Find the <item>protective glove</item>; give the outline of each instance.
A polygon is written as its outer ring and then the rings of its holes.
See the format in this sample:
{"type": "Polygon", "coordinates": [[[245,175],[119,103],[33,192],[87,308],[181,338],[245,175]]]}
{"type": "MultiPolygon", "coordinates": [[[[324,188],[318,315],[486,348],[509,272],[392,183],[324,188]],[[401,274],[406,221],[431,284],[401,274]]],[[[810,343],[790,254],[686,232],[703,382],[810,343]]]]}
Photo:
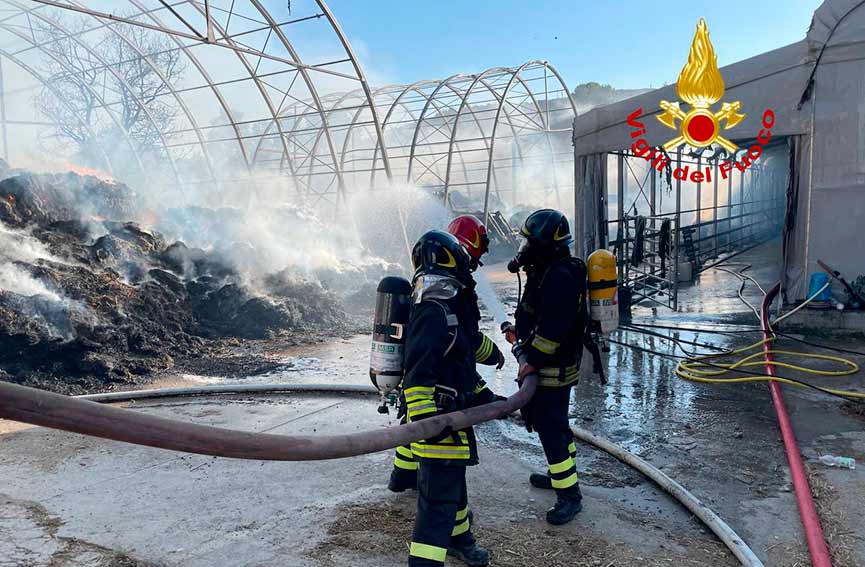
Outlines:
{"type": "Polygon", "coordinates": [[[501,325],[501,330],[505,337],[508,343],[512,344],[516,344],[516,328],[514,324],[509,322],[503,322],[501,325]]]}
{"type": "Polygon", "coordinates": [[[512,345],[511,351],[517,360],[521,363],[523,362],[525,357],[523,344],[521,342],[517,342],[512,345]]]}
{"type": "Polygon", "coordinates": [[[532,374],[537,372],[536,368],[526,362],[521,361],[519,369],[517,381],[521,384],[527,375],[532,374]]]}
{"type": "Polygon", "coordinates": [[[502,369],[506,361],[504,354],[499,350],[498,352],[499,356],[499,359],[496,365],[496,370],[498,370],[502,369]]]}
{"type": "Polygon", "coordinates": [[[443,429],[441,433],[435,436],[426,439],[426,443],[436,444],[440,443],[446,439],[453,436],[454,432],[453,428],[448,425],[443,429]]]}
{"type": "MultiPolygon", "coordinates": [[[[445,439],[453,435],[454,431],[452,427],[448,425],[438,434],[434,436],[426,438],[424,441],[431,444],[439,444],[445,439]]],[[[417,422],[418,421],[439,415],[442,415],[438,412],[433,413],[429,413],[416,417],[413,421],[417,422]]]]}

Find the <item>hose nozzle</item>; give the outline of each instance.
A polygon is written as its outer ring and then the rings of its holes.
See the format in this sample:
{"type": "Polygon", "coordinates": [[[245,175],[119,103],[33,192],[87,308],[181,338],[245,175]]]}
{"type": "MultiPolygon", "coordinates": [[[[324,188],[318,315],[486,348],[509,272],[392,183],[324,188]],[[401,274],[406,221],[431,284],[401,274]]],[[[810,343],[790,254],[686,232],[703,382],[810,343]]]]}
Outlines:
{"type": "Polygon", "coordinates": [[[507,268],[510,273],[518,273],[522,265],[522,261],[519,255],[517,255],[507,263],[507,268]]]}

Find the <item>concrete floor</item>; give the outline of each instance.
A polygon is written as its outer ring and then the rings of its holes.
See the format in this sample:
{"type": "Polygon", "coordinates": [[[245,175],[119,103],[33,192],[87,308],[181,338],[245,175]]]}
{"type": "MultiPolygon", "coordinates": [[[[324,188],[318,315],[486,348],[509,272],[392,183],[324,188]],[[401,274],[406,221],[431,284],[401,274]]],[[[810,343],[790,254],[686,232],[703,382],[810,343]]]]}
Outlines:
{"type": "MultiPolygon", "coordinates": [[[[248,462],[173,453],[35,428],[13,430],[7,421],[0,450],[0,566],[264,565],[402,565],[413,513],[413,494],[392,495],[384,488],[391,462],[388,453],[317,463],[248,462]]],[[[605,388],[587,374],[574,392],[573,423],[619,442],[676,478],[723,517],[769,565],[807,565],[807,556],[776,421],[765,384],[716,386],[690,383],[674,376],[675,362],[613,344],[609,358],[609,383],[605,388]]],[[[481,465],[470,470],[469,483],[479,538],[494,552],[493,565],[732,565],[737,563],[685,510],[633,471],[589,447],[579,446],[578,462],[587,508],[573,524],[553,530],[542,518],[553,497],[526,486],[527,473],[544,466],[537,439],[510,420],[480,426],[481,465]]],[[[863,417],[834,399],[804,389],[784,388],[792,419],[816,487],[837,565],[865,565],[865,544],[860,519],[865,513],[865,472],[829,469],[814,461],[822,453],[852,456],[865,463],[863,417]]],[[[294,395],[161,401],[133,405],[139,411],[229,428],[288,434],[316,434],[382,427],[392,423],[375,412],[376,401],[368,398],[294,395]]],[[[738,279],[713,269],[681,293],[681,312],[636,308],[633,322],[682,326],[713,325],[742,332],[756,320],[736,297],[738,279]]],[[[367,337],[271,353],[287,366],[255,381],[366,383],[367,337]]],[[[774,249],[770,245],[735,260],[756,265],[752,274],[767,285],[775,278],[774,249]]],[[[659,352],[676,353],[669,341],[624,330],[615,339],[659,352]]],[[[507,306],[516,302],[515,284],[499,266],[492,266],[489,277],[507,306]]],[[[656,330],[689,340],[731,347],[750,341],[704,333],[656,330]]],[[[512,391],[515,368],[511,361],[499,374],[484,368],[487,378],[500,393],[512,391]]],[[[861,336],[808,336],[809,340],[863,350],[861,336]]],[[[861,375],[846,379],[825,379],[835,387],[861,387],[861,375]]],[[[748,288],[747,295],[756,303],[760,293],[748,288]]],[[[180,382],[197,381],[196,377],[182,376],[180,382]]]]}

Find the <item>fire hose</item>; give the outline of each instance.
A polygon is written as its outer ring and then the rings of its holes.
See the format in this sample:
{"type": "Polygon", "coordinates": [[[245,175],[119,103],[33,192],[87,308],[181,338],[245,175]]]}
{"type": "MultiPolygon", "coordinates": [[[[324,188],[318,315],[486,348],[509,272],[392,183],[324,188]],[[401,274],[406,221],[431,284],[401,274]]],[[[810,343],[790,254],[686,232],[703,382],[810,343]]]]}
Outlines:
{"type": "MultiPolygon", "coordinates": [[[[325,393],[378,394],[377,390],[363,385],[329,384],[247,384],[155,389],[94,394],[71,398],[0,382],[0,416],[19,421],[117,440],[161,448],[236,458],[276,460],[305,460],[335,458],[384,450],[409,442],[419,435],[431,435],[426,430],[420,431],[418,426],[430,426],[434,434],[448,427],[461,428],[467,418],[475,422],[485,421],[514,411],[527,402],[534,390],[536,377],[527,378],[520,390],[508,399],[479,407],[384,430],[351,435],[309,438],[246,433],[158,418],[95,403],[113,403],[148,399],[238,394],[325,393]],[[309,457],[309,448],[292,452],[290,448],[302,443],[314,443],[315,447],[332,440],[339,441],[341,454],[335,449],[328,455],[309,457]],[[97,427],[85,427],[69,422],[69,415],[75,420],[89,421],[93,408],[111,410],[99,420],[107,430],[90,432],[97,427]],[[144,435],[111,434],[118,429],[137,427],[137,421],[129,422],[130,416],[142,415],[151,426],[144,435]],[[346,449],[346,438],[357,440],[365,437],[387,439],[387,442],[355,444],[346,449]],[[165,441],[166,428],[172,428],[178,432],[165,441]],[[79,402],[71,405],[54,405],[59,401],[79,402]],[[44,411],[51,414],[37,420],[36,414],[44,411]],[[442,426],[444,417],[456,418],[442,426]],[[217,440],[210,451],[206,444],[217,440]],[[8,408],[18,405],[12,412],[8,408]]],[[[711,529],[741,562],[748,567],[762,567],[762,563],[748,546],[724,521],[677,482],[647,462],[618,445],[582,429],[572,428],[575,438],[607,452],[645,475],[676,499],[711,529]]]]}
{"type": "MultiPolygon", "coordinates": [[[[842,376],[859,371],[858,365],[846,359],[821,355],[776,350],[770,347],[776,337],[769,319],[770,307],[780,290],[780,281],[767,292],[751,277],[728,270],[724,270],[740,278],[744,284],[745,278],[753,281],[764,294],[760,312],[742,296],[742,287],[738,292],[740,299],[750,307],[759,318],[764,340],[743,349],[723,353],[722,356],[741,353],[762,346],[763,363],[766,374],[739,378],[719,378],[711,377],[759,363],[751,360],[758,355],[752,354],[732,364],[707,363],[716,355],[692,358],[679,364],[675,372],[685,379],[703,382],[740,382],[767,381],[780,429],[801,519],[813,567],[832,567],[831,558],[811,491],[801,454],[783,398],[780,383],[786,383],[796,386],[811,385],[776,375],[776,366],[783,366],[814,374],[842,376]],[[836,371],[822,371],[798,366],[774,360],[774,354],[786,354],[839,362],[848,368],[836,371]],[[720,371],[705,370],[711,366],[718,367],[720,371]]],[[[815,387],[820,391],[844,397],[860,398],[865,397],[862,393],[815,387]]]]}
{"type": "MultiPolygon", "coordinates": [[[[96,437],[164,449],[214,456],[243,459],[282,461],[302,461],[344,458],[383,451],[452,431],[459,430],[512,413],[526,404],[534,394],[537,383],[536,375],[528,375],[516,393],[504,400],[428,418],[408,424],[357,433],[325,436],[290,436],[238,431],[169,419],[22,386],[0,382],[0,417],[12,420],[96,437]]],[[[334,391],[347,391],[346,387],[335,387],[334,391]]]]}
{"type": "Polygon", "coordinates": [[[576,438],[606,452],[619,460],[635,469],[650,479],[666,492],[676,499],[714,533],[727,547],[736,558],[746,567],[763,567],[763,563],[738,534],[715,513],[680,484],[670,477],[643,459],[620,446],[608,440],[595,435],[588,431],[573,426],[571,430],[576,438]]]}
{"type": "Polygon", "coordinates": [[[104,403],[115,403],[149,399],[240,394],[260,394],[303,393],[348,393],[357,394],[380,395],[379,391],[371,386],[347,384],[274,384],[232,384],[136,390],[81,395],[74,398],[104,403]]]}
{"type": "MultiPolygon", "coordinates": [[[[733,383],[767,381],[780,429],[801,519],[813,567],[832,567],[831,558],[811,491],[801,454],[783,398],[780,384],[785,383],[796,386],[807,386],[832,395],[857,399],[865,397],[863,393],[817,387],[804,382],[776,375],[776,366],[782,366],[812,374],[839,376],[855,373],[860,369],[854,362],[839,357],[775,350],[770,345],[777,338],[769,320],[770,307],[780,290],[780,281],[767,292],[752,278],[741,273],[721,268],[744,281],[749,278],[765,294],[759,311],[742,296],[742,286],[738,290],[739,298],[749,306],[759,318],[763,340],[745,348],[714,355],[692,357],[679,363],[676,372],[679,376],[692,381],[715,383],[733,383]],[[776,361],[773,354],[784,354],[839,362],[848,368],[835,371],[822,371],[776,361]],[[706,362],[717,356],[728,356],[746,352],[757,347],[762,347],[763,362],[752,361],[758,354],[750,355],[731,364],[706,362]],[[766,374],[735,378],[716,378],[730,371],[749,373],[741,368],[759,364],[764,365],[766,374]],[[714,366],[718,371],[706,369],[714,366]]],[[[776,320],[777,324],[783,317],[776,320]]]]}
{"type": "MultiPolygon", "coordinates": [[[[800,514],[813,567],[831,567],[832,563],[818,513],[814,502],[801,455],[782,395],[780,385],[774,380],[769,383],[769,387],[776,412],[790,469],[800,514]]],[[[761,322],[764,338],[768,340],[774,337],[768,320],[770,306],[780,290],[780,281],[764,297],[761,308],[761,322]]],[[[766,341],[763,346],[766,363],[765,367],[767,373],[774,376],[775,371],[771,349],[766,341]]]]}
{"type": "MultiPolygon", "coordinates": [[[[0,382],[0,416],[19,421],[121,441],[167,449],[234,458],[275,460],[305,460],[337,458],[384,450],[410,442],[418,435],[430,435],[426,430],[420,431],[418,426],[432,426],[434,434],[446,428],[462,428],[466,419],[484,421],[515,411],[528,400],[535,387],[534,377],[529,377],[518,392],[506,400],[405,425],[389,428],[383,431],[340,436],[294,437],[239,432],[212,427],[195,425],[100,405],[96,402],[118,402],[171,397],[260,393],[275,394],[293,392],[377,394],[376,390],[367,386],[326,384],[238,385],[159,389],[95,394],[73,398],[0,382]],[[318,446],[331,441],[338,445],[328,453],[322,451],[320,456],[311,457],[309,446],[295,452],[290,449],[304,443],[318,446]],[[90,419],[95,408],[109,411],[99,418],[104,430],[69,422],[69,418],[86,421],[90,419]],[[140,435],[130,435],[117,429],[137,427],[145,421],[148,425],[146,432],[140,435]],[[373,437],[362,444],[350,443],[347,438],[363,442],[363,437],[373,437]],[[131,415],[146,418],[142,421],[130,420],[131,415]],[[387,438],[386,442],[374,443],[373,438],[387,438]],[[453,421],[441,425],[445,417],[454,417],[453,421]],[[77,403],[56,405],[58,401],[72,401],[77,403]],[[47,413],[38,419],[37,411],[47,413]],[[164,438],[166,432],[174,437],[164,438]],[[8,409],[14,405],[20,405],[13,410],[8,409]]],[[[646,475],[674,497],[709,527],[744,565],[758,567],[763,565],[753,552],[729,526],[681,485],[648,463],[619,446],[584,430],[572,428],[576,438],[607,452],[646,475]]]]}

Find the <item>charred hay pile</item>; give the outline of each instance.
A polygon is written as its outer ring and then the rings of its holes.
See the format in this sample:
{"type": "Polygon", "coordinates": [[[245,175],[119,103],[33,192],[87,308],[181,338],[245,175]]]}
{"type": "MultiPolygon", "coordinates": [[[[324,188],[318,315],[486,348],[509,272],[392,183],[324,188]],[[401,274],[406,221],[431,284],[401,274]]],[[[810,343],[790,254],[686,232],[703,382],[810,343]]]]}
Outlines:
{"type": "MultiPolygon", "coordinates": [[[[0,180],[0,379],[66,391],[105,389],[172,366],[176,357],[201,355],[211,340],[227,337],[262,339],[290,335],[340,334],[354,325],[345,314],[343,301],[349,294],[366,291],[365,279],[350,275],[351,285],[328,285],[327,279],[305,277],[286,267],[256,278],[245,272],[221,249],[192,248],[180,241],[170,242],[158,232],[144,229],[140,223],[126,220],[168,215],[147,206],[126,185],[75,174],[35,175],[26,173],[0,180]]],[[[249,258],[248,244],[231,244],[249,258]]],[[[377,268],[370,281],[382,275],[377,268]]]]}

